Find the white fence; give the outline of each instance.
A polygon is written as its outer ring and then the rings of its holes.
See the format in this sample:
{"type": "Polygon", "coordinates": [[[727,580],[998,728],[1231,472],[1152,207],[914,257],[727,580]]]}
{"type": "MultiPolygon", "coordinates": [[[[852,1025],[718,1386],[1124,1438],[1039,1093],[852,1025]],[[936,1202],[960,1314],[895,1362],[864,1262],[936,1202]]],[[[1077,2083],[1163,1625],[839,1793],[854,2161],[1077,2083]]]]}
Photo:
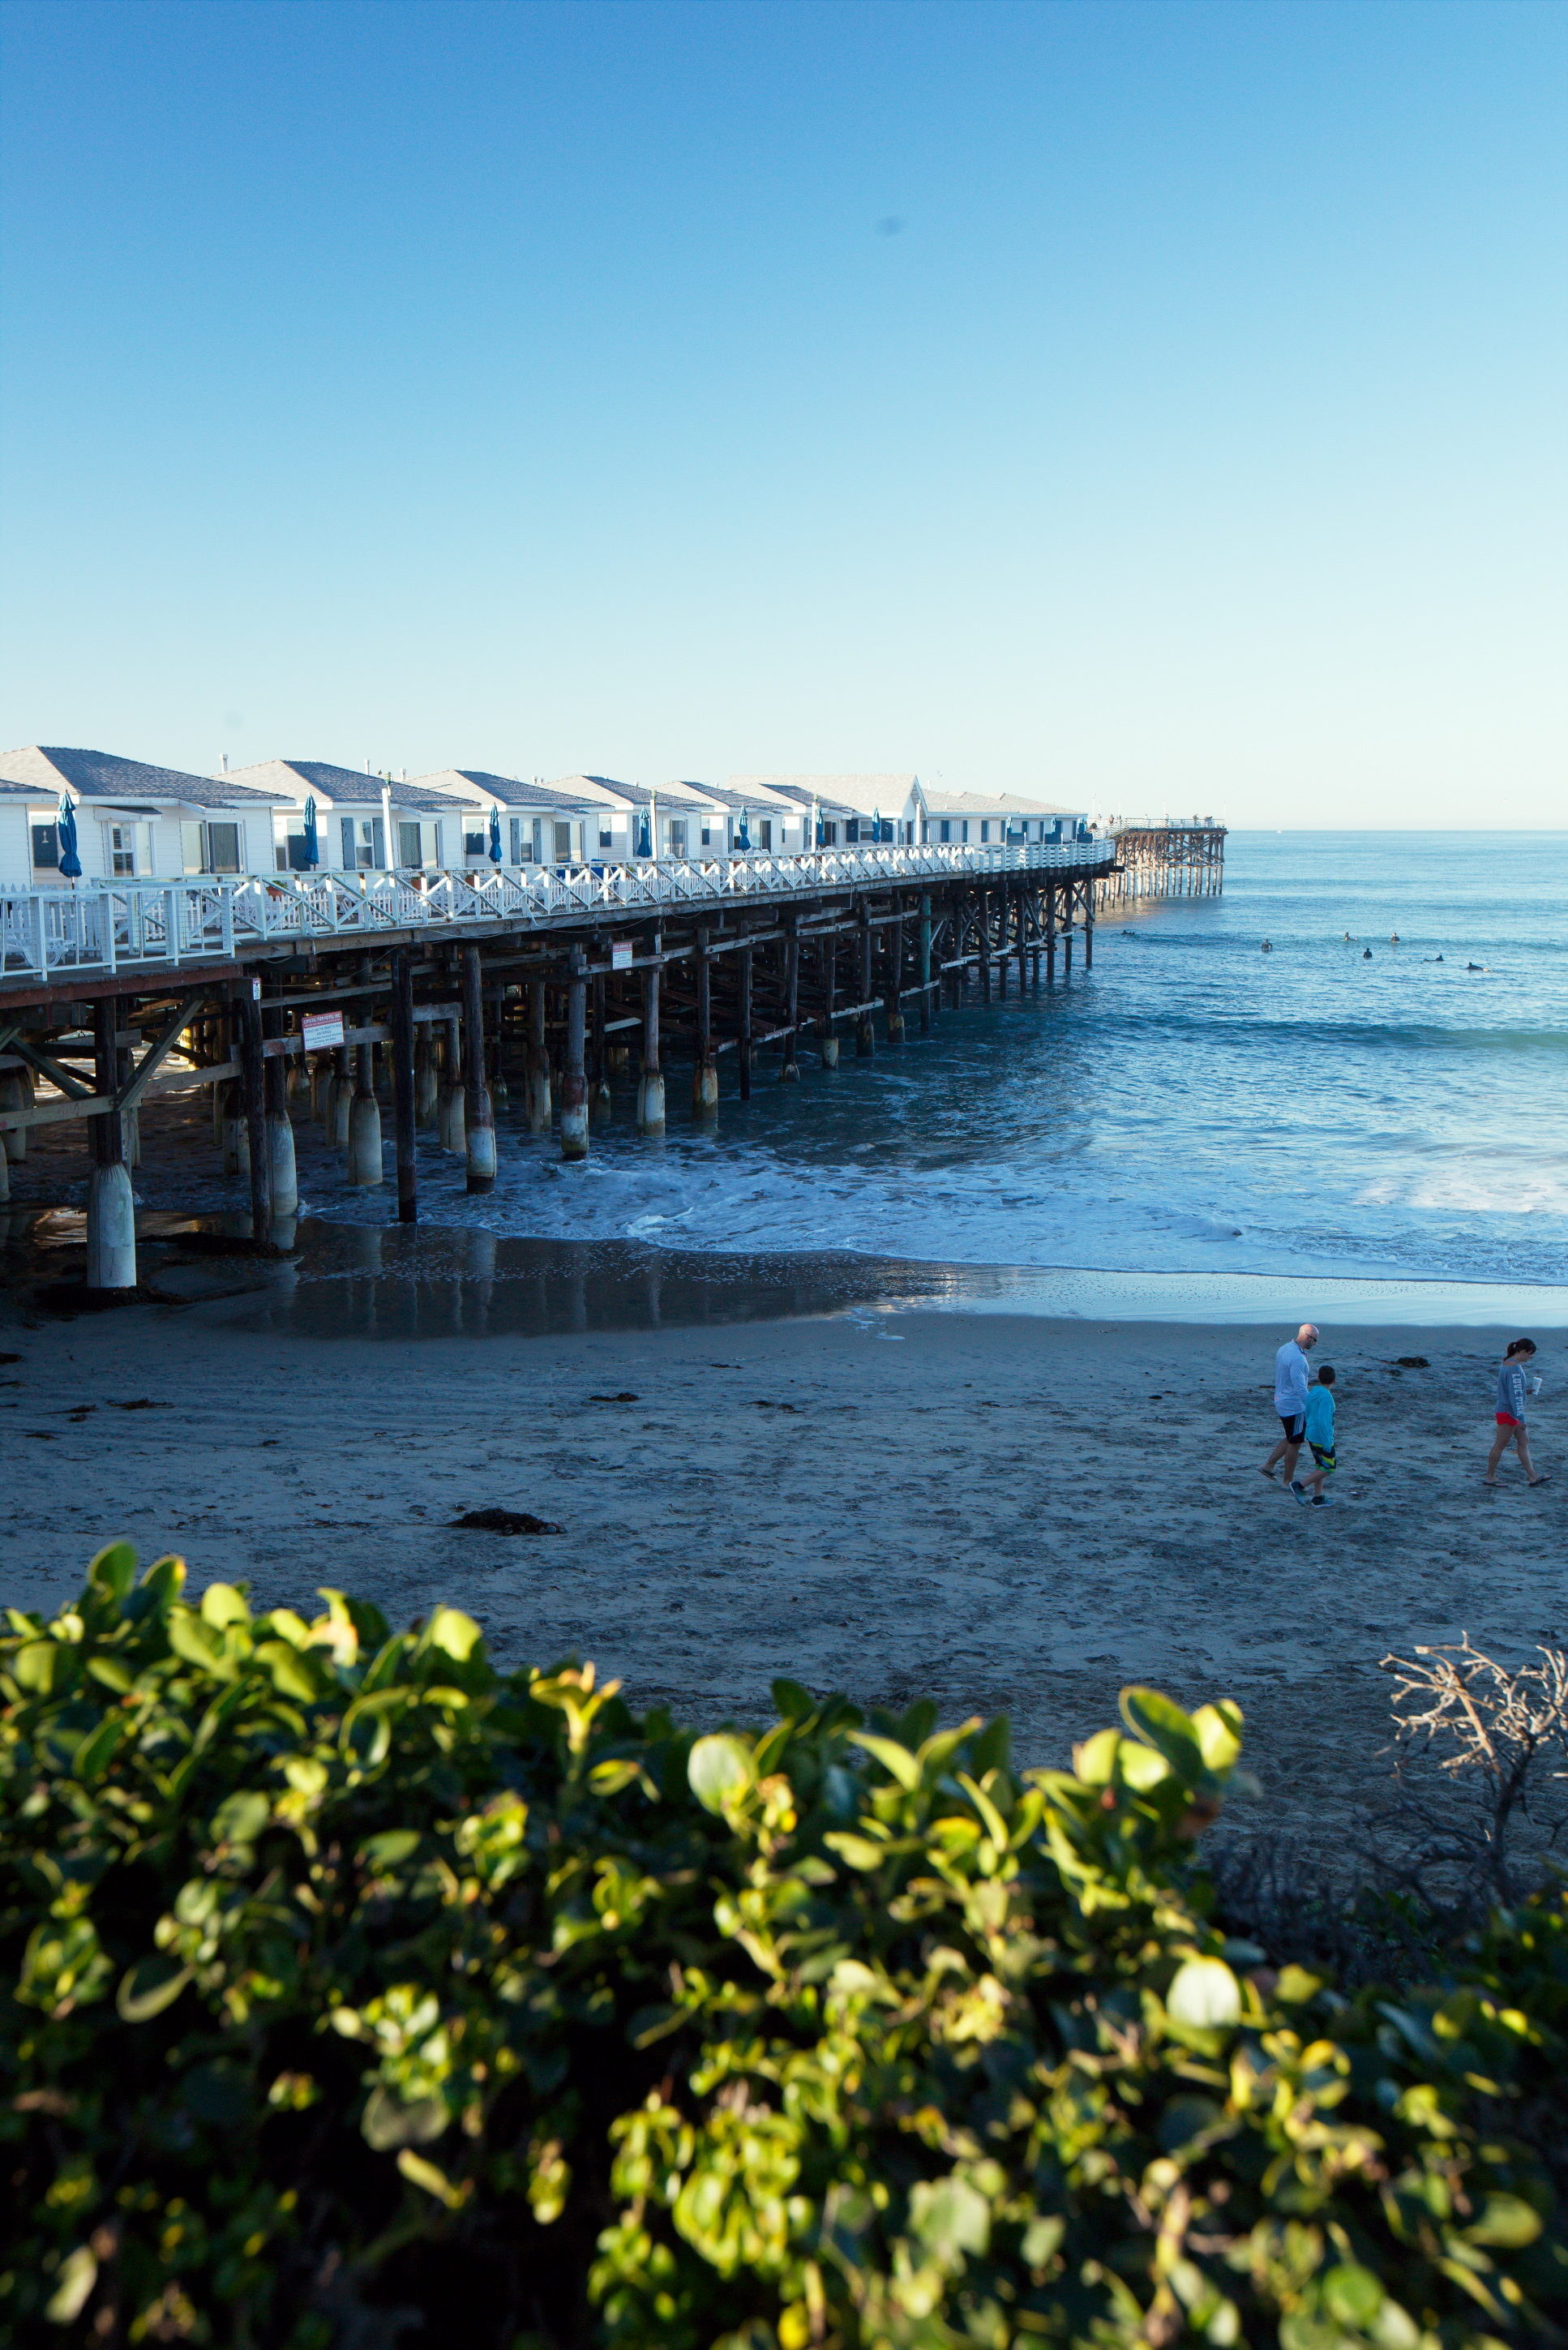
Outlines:
{"type": "Polygon", "coordinates": [[[1017,847],[869,847],[788,857],[765,855],[555,867],[503,867],[489,872],[383,872],[149,882],[84,881],[72,888],[0,889],[0,986],[62,975],[157,967],[161,971],[233,959],[271,945],[364,939],[387,932],[449,930],[472,925],[542,928],[645,917],[666,909],[732,905],[737,899],[779,901],[847,888],[1070,871],[1096,874],[1115,860],[1113,841],[1017,847]]]}

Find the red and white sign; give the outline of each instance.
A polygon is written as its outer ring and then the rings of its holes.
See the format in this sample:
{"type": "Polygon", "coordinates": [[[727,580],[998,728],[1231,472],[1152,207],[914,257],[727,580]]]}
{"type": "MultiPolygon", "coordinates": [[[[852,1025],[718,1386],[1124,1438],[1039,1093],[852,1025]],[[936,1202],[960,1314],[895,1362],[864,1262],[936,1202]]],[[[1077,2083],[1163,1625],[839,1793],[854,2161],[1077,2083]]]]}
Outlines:
{"type": "Polygon", "coordinates": [[[611,941],[610,952],[610,967],[612,971],[628,970],[633,966],[633,941],[629,940],[611,941]]]}
{"type": "Polygon", "coordinates": [[[301,1024],[303,1049],[307,1054],[343,1046],[345,1042],[343,1018],[341,1010],[303,1014],[301,1024]]]}

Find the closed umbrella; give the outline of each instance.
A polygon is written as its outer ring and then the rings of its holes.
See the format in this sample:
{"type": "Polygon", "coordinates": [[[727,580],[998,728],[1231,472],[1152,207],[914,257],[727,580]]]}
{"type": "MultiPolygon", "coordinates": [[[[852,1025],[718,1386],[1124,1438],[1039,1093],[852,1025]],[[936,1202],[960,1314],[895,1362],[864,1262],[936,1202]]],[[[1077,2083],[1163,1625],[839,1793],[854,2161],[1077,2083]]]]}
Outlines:
{"type": "Polygon", "coordinates": [[[67,792],[60,800],[58,811],[59,843],[59,871],[69,879],[81,877],[82,868],[78,851],[78,838],[74,807],[67,792]]]}
{"type": "Polygon", "coordinates": [[[493,806],[490,811],[489,828],[489,858],[493,864],[499,867],[503,861],[501,831],[498,811],[493,806]]]}
{"type": "Polygon", "coordinates": [[[314,796],[310,795],[306,800],[304,815],[304,862],[306,869],[314,869],[319,865],[319,844],[317,806],[314,796]]]}
{"type": "Polygon", "coordinates": [[[751,847],[749,834],[749,811],[743,806],[741,813],[737,846],[743,852],[749,852],[751,847]]]}
{"type": "Polygon", "coordinates": [[[878,808],[874,810],[873,820],[873,844],[880,844],[880,816],[878,808]]]}

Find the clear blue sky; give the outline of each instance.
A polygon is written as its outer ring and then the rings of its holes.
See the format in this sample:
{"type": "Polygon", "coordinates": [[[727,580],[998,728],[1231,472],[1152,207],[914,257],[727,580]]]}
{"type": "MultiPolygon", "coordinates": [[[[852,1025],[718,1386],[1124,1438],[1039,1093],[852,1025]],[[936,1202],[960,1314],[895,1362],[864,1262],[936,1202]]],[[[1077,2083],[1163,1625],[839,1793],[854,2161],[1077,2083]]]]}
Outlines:
{"type": "Polygon", "coordinates": [[[1191,807],[1241,823],[1565,823],[1568,11],[1558,5],[91,5],[0,6],[1,743],[88,743],[204,772],[271,755],[659,777],[783,768],[910,767],[1127,810],[1191,807]]]}

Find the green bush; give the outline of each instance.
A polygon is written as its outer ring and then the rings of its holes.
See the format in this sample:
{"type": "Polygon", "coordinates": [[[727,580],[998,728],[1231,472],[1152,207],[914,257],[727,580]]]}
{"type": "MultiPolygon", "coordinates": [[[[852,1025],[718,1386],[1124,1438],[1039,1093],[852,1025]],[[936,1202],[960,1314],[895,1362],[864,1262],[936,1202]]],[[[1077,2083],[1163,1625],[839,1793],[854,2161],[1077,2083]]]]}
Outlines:
{"type": "Polygon", "coordinates": [[[15,1613],[0,1647],[1,2123],[8,2189],[0,2333],[16,2343],[184,2341],[353,2350],[408,2338],[465,2350],[711,2350],[1211,2343],[1408,2349],[1550,2341],[1568,2285],[1552,2181],[1509,2126],[1563,2074],[1566,1933],[1561,1903],[1499,1920],[1469,1980],[1400,2004],[1355,2001],[1219,1933],[1192,1848],[1237,1762],[1240,1717],[1223,1703],[1190,1716],[1145,1690],[1060,1773],[1012,1770],[1004,1721],[937,1733],[929,1704],[893,1721],[778,1682],[774,1727],[693,1738],[659,1711],[639,1719],[587,1669],[498,1675],[471,1619],[448,1609],[392,1638],[374,1609],[333,1595],[315,1625],[217,1584],[188,1606],[173,1558],[141,1576],[122,1545],[95,1559],[83,1596],[49,1624],[15,1613]]]}

